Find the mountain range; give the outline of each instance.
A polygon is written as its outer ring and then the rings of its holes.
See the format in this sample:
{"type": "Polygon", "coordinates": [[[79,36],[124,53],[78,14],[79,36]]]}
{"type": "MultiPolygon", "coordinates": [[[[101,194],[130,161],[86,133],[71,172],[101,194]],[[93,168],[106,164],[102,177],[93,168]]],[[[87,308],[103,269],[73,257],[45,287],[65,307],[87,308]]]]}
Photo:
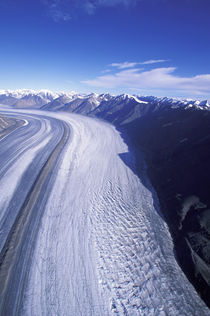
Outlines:
{"type": "Polygon", "coordinates": [[[100,94],[92,93],[87,95],[85,94],[79,94],[73,91],[68,93],[62,92],[54,92],[46,90],[40,90],[40,91],[21,89],[23,90],[0,90],[0,104],[12,106],[16,108],[39,108],[50,111],[65,111],[88,115],[102,117],[115,122],[127,123],[137,117],[146,115],[148,112],[152,112],[169,107],[173,109],[178,108],[182,108],[186,109],[192,107],[196,109],[209,109],[209,105],[207,100],[200,101],[189,99],[167,98],[168,97],[161,98],[150,96],[137,96],[126,94],[116,96],[108,94],[100,94]],[[120,117],[125,110],[127,117],[120,117]]]}

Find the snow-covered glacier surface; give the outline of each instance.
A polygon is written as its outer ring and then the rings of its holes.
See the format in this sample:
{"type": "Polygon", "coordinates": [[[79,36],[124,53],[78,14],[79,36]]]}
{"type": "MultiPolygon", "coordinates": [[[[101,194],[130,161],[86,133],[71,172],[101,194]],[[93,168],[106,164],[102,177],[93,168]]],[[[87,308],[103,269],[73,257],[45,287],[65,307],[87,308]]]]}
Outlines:
{"type": "Polygon", "coordinates": [[[47,202],[43,209],[43,213],[30,267],[28,283],[24,290],[24,299],[22,303],[21,315],[73,315],[77,316],[100,315],[156,315],[160,316],[167,315],[210,315],[209,311],[185,276],[175,260],[172,241],[167,227],[158,210],[157,201],[146,175],[144,163],[142,159],[142,179],[140,180],[128,166],[134,164],[132,155],[123,141],[119,133],[113,126],[95,119],[63,113],[55,114],[47,114],[62,120],[71,125],[71,134],[63,150],[56,167],[54,181],[51,185],[47,202]],[[129,163],[125,164],[119,155],[125,154],[129,163]]]}

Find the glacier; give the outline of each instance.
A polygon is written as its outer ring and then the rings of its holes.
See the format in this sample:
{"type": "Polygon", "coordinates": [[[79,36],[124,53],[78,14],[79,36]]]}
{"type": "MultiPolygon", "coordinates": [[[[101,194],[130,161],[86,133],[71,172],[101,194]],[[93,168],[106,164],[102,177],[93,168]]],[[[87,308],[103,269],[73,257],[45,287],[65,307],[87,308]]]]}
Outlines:
{"type": "MultiPolygon", "coordinates": [[[[167,226],[160,214],[156,195],[146,175],[146,166],[142,157],[142,178],[139,179],[133,171],[135,162],[132,154],[113,125],[99,120],[73,114],[30,111],[25,110],[21,114],[28,115],[40,115],[40,121],[47,117],[55,118],[68,124],[70,128],[70,136],[59,157],[56,167],[53,171],[54,179],[46,189],[47,195],[47,201],[43,208],[43,212],[37,237],[32,252],[27,281],[23,289],[18,307],[19,315],[146,315],[209,315],[209,311],[181,270],[175,258],[172,240],[167,226]],[[129,168],[120,157],[125,154],[133,169],[129,168]]],[[[22,111],[15,111],[16,115],[22,111]]]]}

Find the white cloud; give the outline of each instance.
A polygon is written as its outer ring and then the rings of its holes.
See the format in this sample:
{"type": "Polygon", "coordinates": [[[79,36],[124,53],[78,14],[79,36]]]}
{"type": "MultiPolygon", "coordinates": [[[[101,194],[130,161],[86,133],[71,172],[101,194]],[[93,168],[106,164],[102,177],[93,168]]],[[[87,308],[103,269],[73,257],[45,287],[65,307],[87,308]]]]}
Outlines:
{"type": "Polygon", "coordinates": [[[141,63],[139,64],[145,65],[159,63],[166,62],[169,60],[160,59],[154,60],[156,59],[150,59],[152,60],[148,60],[141,63]]]}
{"type": "Polygon", "coordinates": [[[154,59],[150,60],[149,60],[142,62],[130,62],[114,63],[110,64],[109,66],[115,67],[119,69],[133,68],[139,65],[147,65],[151,64],[160,63],[168,61],[169,60],[159,59],[156,60],[154,59]]]}
{"type": "Polygon", "coordinates": [[[137,69],[130,69],[124,70],[111,74],[103,75],[91,80],[87,80],[82,82],[89,86],[94,87],[100,87],[106,89],[113,89],[122,88],[126,90],[132,89],[133,90],[145,90],[153,92],[158,91],[169,92],[173,95],[177,94],[177,93],[197,95],[210,95],[210,74],[198,75],[191,77],[183,77],[175,75],[174,73],[176,69],[175,67],[169,67],[165,68],[156,68],[148,71],[144,71],[137,69]]]}
{"type": "Polygon", "coordinates": [[[138,65],[140,63],[136,62],[125,62],[121,63],[113,63],[108,66],[110,66],[115,67],[121,69],[132,68],[138,65]]]}

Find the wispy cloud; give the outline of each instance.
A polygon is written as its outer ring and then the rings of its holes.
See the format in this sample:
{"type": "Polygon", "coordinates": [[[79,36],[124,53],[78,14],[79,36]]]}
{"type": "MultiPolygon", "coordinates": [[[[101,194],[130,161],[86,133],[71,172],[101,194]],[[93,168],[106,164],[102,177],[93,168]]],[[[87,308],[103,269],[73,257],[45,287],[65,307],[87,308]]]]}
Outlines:
{"type": "Polygon", "coordinates": [[[119,69],[133,68],[139,65],[146,65],[158,63],[162,63],[167,61],[169,60],[159,59],[156,60],[154,59],[150,60],[149,60],[142,62],[130,62],[114,63],[110,64],[109,66],[118,68],[119,69]]]}
{"type": "Polygon", "coordinates": [[[190,77],[183,77],[175,75],[176,67],[167,67],[165,68],[156,68],[148,71],[144,71],[137,69],[129,69],[120,71],[113,74],[109,74],[101,76],[91,80],[87,80],[82,82],[89,86],[94,87],[109,89],[123,88],[126,90],[132,89],[133,90],[140,90],[154,91],[164,91],[171,92],[171,94],[184,93],[188,94],[197,95],[210,95],[210,74],[198,75],[190,77]]]}
{"type": "Polygon", "coordinates": [[[139,64],[146,65],[158,63],[168,62],[167,61],[169,60],[161,59],[156,59],[158,60],[154,59],[150,59],[152,60],[148,60],[141,63],[139,64]]]}
{"type": "Polygon", "coordinates": [[[114,7],[118,5],[121,5],[128,8],[128,7],[135,6],[136,3],[142,0],[42,0],[43,4],[47,7],[48,13],[56,22],[60,20],[66,21],[68,20],[77,13],[80,12],[84,12],[90,15],[94,14],[98,8],[103,7],[114,7]]]}
{"type": "Polygon", "coordinates": [[[124,62],[122,63],[113,63],[108,66],[119,68],[117,69],[123,69],[136,67],[136,66],[140,64],[137,62],[124,62]]]}

